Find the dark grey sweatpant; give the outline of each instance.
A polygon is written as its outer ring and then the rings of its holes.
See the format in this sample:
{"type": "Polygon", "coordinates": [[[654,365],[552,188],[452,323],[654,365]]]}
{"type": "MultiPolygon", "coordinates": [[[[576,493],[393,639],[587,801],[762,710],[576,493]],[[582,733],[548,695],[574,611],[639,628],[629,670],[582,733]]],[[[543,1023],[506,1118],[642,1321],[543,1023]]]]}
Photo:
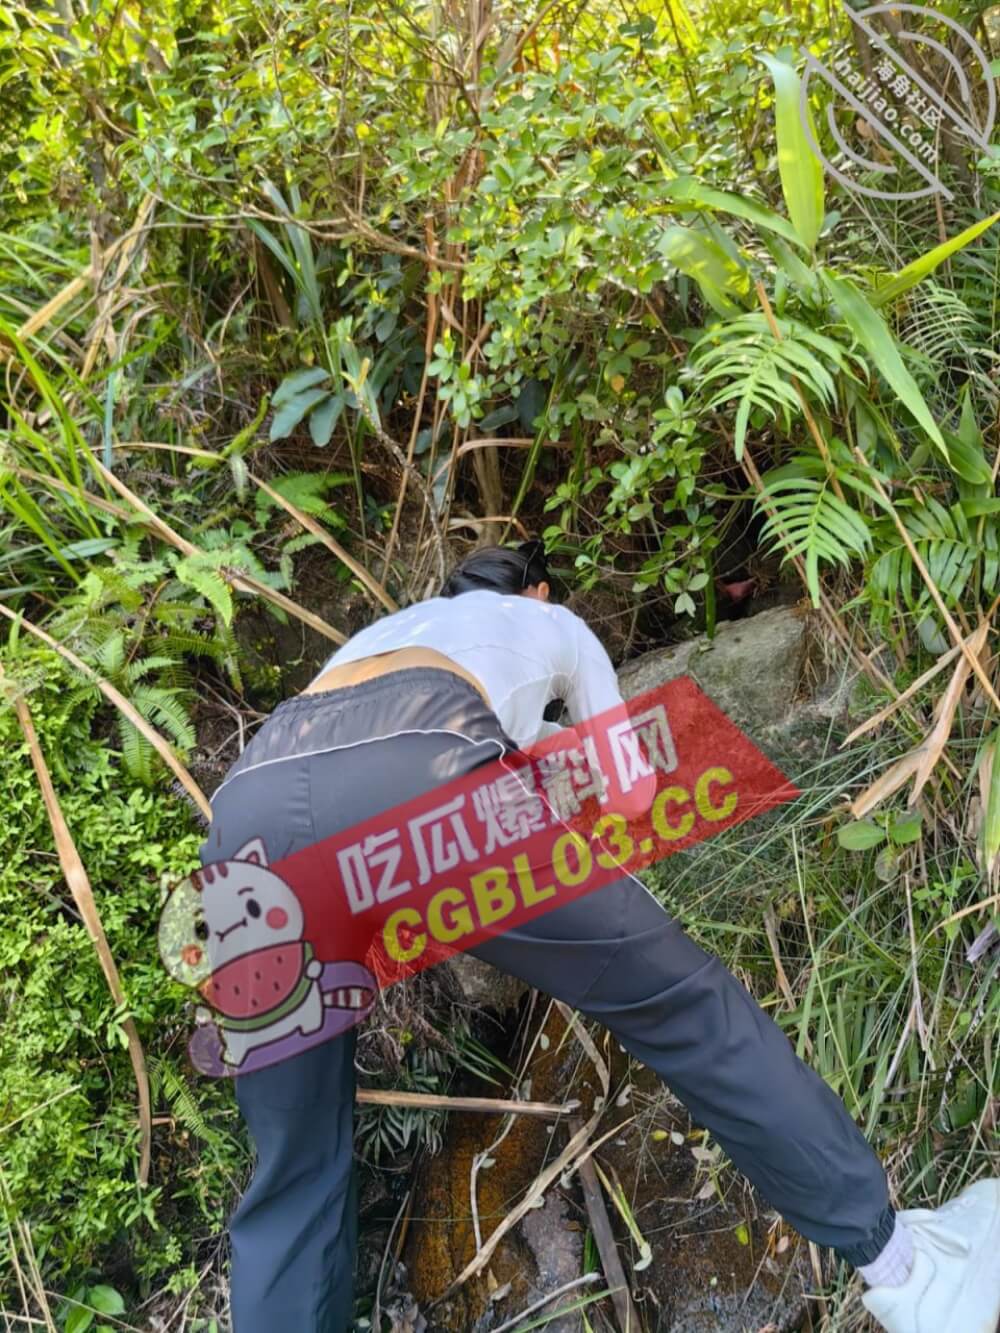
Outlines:
{"type": "MultiPolygon", "coordinates": [[[[696,946],[636,878],[627,877],[478,946],[473,953],[603,1023],[626,1049],[656,1072],[795,1230],[860,1266],[878,1256],[895,1222],[882,1166],[841,1102],[820,1078],[797,1058],[788,1040],[719,961],[696,946]]],[[[288,700],[269,718],[213,797],[213,827],[201,851],[202,863],[227,858],[253,837],[262,837],[275,861],[487,763],[513,747],[475,689],[451,672],[417,667],[352,687],[288,700]]],[[[355,1229],[352,1159],[354,1031],[270,1068],[237,1077],[237,1097],[258,1153],[254,1176],[231,1221],[233,1333],[343,1333],[350,1326],[355,1229]]]]}

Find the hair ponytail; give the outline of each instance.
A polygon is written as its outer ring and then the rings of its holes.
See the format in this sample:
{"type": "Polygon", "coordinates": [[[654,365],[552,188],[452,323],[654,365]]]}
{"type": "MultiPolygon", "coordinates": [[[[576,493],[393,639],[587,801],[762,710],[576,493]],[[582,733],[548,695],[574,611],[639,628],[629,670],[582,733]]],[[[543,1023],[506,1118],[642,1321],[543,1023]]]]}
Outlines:
{"type": "Polygon", "coordinates": [[[474,590],[490,590],[509,595],[518,595],[527,588],[550,581],[543,541],[535,538],[514,548],[488,547],[473,552],[455,568],[442,587],[440,596],[451,597],[474,590]]]}

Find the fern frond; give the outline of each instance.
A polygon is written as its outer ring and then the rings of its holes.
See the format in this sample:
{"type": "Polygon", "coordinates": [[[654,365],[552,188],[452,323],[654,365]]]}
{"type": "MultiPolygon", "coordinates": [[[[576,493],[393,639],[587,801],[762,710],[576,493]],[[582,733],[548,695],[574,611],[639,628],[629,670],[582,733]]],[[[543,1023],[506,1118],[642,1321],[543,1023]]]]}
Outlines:
{"type": "MultiPolygon", "coordinates": [[[[985,525],[984,540],[989,535],[988,546],[970,530],[969,521],[958,503],[946,508],[932,496],[926,496],[923,503],[902,502],[896,506],[900,518],[931,578],[949,607],[957,606],[974,575],[978,561],[983,560],[982,579],[984,590],[990,593],[997,583],[998,557],[995,525],[985,525]]],[[[876,528],[876,549],[882,548],[868,571],[873,588],[885,599],[899,601],[914,613],[920,612],[931,599],[931,594],[915,566],[910,552],[895,526],[884,523],[876,528]]]]}
{"type": "Polygon", "coordinates": [[[118,727],[122,750],[122,759],[128,773],[144,786],[152,786],[154,779],[154,746],[123,716],[119,716],[118,727]]]}
{"type": "Polygon", "coordinates": [[[131,701],[138,711],[151,723],[167,731],[181,749],[190,750],[196,745],[196,733],[188,715],[187,702],[178,692],[153,685],[143,685],[134,691],[131,701]]]}
{"type": "Polygon", "coordinates": [[[737,318],[701,338],[692,350],[692,365],[702,389],[723,380],[721,388],[715,388],[705,406],[710,411],[732,402],[738,402],[734,426],[734,448],[737,459],[742,457],[751,410],[762,409],[773,421],[781,413],[787,418],[802,411],[800,401],[791,379],[795,377],[807,395],[829,410],[837,400],[834,373],[851,373],[848,352],[833,340],[793,320],[777,321],[782,340],[776,339],[762,313],[737,318]]]}
{"type": "Polygon", "coordinates": [[[224,623],[230,623],[233,615],[233,604],[231,591],[219,571],[201,557],[193,556],[178,561],[174,570],[178,578],[201,594],[224,623]]]}
{"type": "Polygon", "coordinates": [[[763,477],[764,492],[756,501],[757,510],[770,511],[761,533],[761,542],[783,552],[783,561],[801,556],[805,565],[807,583],[814,605],[820,602],[819,567],[821,563],[847,565],[855,558],[865,556],[871,545],[871,534],[866,519],[835,494],[828,479],[805,476],[786,466],[763,477]]]}
{"type": "Polygon", "coordinates": [[[149,1062],[151,1095],[155,1100],[163,1093],[172,1114],[185,1129],[205,1141],[210,1141],[213,1137],[210,1127],[199,1107],[188,1082],[178,1077],[176,1071],[165,1060],[153,1058],[149,1062]]]}

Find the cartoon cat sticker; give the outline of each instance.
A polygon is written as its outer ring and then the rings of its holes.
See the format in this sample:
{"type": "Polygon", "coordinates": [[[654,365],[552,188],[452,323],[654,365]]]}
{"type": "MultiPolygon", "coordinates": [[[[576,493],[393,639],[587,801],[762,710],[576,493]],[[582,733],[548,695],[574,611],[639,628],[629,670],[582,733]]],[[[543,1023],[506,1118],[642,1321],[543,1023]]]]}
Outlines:
{"type": "Polygon", "coordinates": [[[198,1009],[199,1024],[189,1048],[193,1063],[203,1072],[213,1074],[240,1073],[271,1064],[336,1035],[359,1022],[372,1010],[377,982],[363,965],[353,962],[322,964],[303,935],[304,921],[301,905],[291,887],[270,869],[263,840],[256,838],[244,845],[231,859],[207,865],[180,883],[168,896],[162,908],[158,932],[161,956],[173,979],[198,990],[206,1005],[198,1009]]]}

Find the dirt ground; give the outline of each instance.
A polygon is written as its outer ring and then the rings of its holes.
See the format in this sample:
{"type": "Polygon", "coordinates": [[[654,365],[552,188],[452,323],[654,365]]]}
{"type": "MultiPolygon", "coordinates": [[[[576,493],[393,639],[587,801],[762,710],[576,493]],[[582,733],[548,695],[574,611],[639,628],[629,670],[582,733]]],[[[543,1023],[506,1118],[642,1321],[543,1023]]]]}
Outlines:
{"type": "MultiPolygon", "coordinates": [[[[811,1280],[807,1245],[758,1202],[750,1188],[733,1170],[706,1160],[703,1135],[652,1074],[632,1062],[609,1036],[601,1048],[612,1069],[612,1092],[597,1137],[617,1124],[622,1128],[599,1148],[594,1159],[609,1182],[621,1186],[638,1228],[651,1250],[651,1262],[642,1267],[639,1248],[612,1202],[604,1196],[628,1283],[646,1333],[778,1333],[810,1327],[804,1297],[811,1280]]],[[[475,1252],[470,1180],[474,1157],[488,1149],[494,1165],[478,1173],[476,1203],[481,1236],[487,1238],[566,1142],[567,1129],[521,1116],[499,1146],[491,1147],[503,1124],[499,1118],[468,1114],[450,1116],[441,1153],[423,1160],[416,1176],[402,1255],[410,1286],[431,1333],[491,1333],[539,1298],[600,1263],[586,1240],[591,1224],[577,1178],[552,1186],[544,1209],[531,1212],[502,1242],[484,1269],[444,1302],[438,1299],[475,1252]]],[[[595,1076],[554,1011],[546,1023],[547,1049],[538,1051],[529,1066],[531,1098],[559,1102],[579,1097],[585,1113],[600,1090],[595,1076]]],[[[617,1329],[610,1298],[587,1306],[585,1314],[596,1333],[617,1329]]],[[[562,1315],[546,1326],[553,1333],[580,1333],[585,1327],[578,1312],[562,1315]]],[[[605,1288],[603,1281],[560,1298],[563,1306],[605,1288]]],[[[558,1301],[544,1308],[550,1317],[561,1308],[558,1301]]]]}

